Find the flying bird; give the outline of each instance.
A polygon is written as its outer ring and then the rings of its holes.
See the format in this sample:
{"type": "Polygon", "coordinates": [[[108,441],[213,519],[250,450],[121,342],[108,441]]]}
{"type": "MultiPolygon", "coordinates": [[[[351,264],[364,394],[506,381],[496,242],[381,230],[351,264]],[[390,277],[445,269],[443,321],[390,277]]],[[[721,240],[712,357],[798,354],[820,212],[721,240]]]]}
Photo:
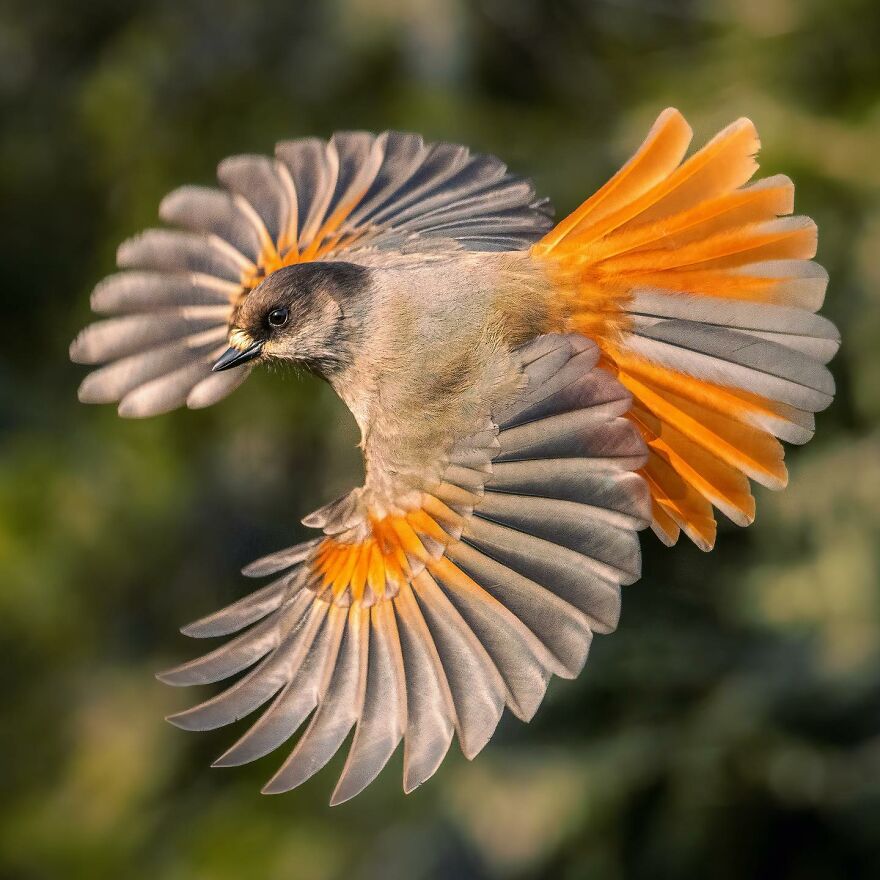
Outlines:
{"type": "Polygon", "coordinates": [[[273,794],[298,786],[326,764],[354,731],[332,804],[348,800],[372,782],[403,739],[405,792],[435,773],[455,735],[469,760],[487,744],[505,707],[525,721],[536,713],[552,675],[573,679],[585,664],[593,633],[611,633],[618,623],[622,587],[641,577],[639,531],[649,526],[669,546],[683,533],[704,551],[714,546],[716,509],[741,526],[756,514],[750,481],[778,490],[787,483],[781,440],[801,445],[814,434],[814,414],[830,404],[835,386],[826,365],[840,344],[836,327],[818,314],[828,275],[815,261],[817,226],[793,212],[793,183],[781,174],[752,182],[760,140],[749,119],[737,120],[687,159],[691,129],[678,110],[666,109],[623,169],[556,226],[549,202],[496,158],[403,132],[350,132],[277,144],[274,157],[241,154],[219,163],[219,189],[185,186],[165,196],[158,213],[171,228],[147,230],[119,246],[116,273],[97,285],[90,304],[104,318],[84,329],[70,347],[73,361],[98,366],[83,380],[78,397],[88,403],[118,402],[119,415],[136,418],[212,405],[241,385],[255,366],[275,361],[296,363],[329,382],[358,422],[365,465],[365,484],[304,518],[315,537],[250,564],[244,575],[273,578],[254,593],[182,629],[189,637],[235,637],[159,677],[171,685],[204,685],[250,670],[221,693],[168,719],[186,730],[216,729],[263,708],[254,724],[215,763],[224,766],[253,761],[305,730],[264,790],[273,794]]]}

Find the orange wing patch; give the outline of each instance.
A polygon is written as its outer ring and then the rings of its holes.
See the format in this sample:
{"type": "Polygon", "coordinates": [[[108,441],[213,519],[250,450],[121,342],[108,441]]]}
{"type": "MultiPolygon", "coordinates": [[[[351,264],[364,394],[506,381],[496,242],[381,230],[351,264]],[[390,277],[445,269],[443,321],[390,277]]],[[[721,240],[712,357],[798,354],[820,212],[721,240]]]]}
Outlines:
{"type": "MultiPolygon", "coordinates": [[[[239,306],[246,296],[269,275],[281,268],[304,262],[316,261],[334,251],[353,246],[367,233],[367,229],[343,231],[341,227],[366,191],[366,186],[363,191],[356,194],[339,206],[334,212],[320,227],[310,241],[303,243],[296,242],[296,218],[291,218],[287,227],[280,232],[277,242],[272,240],[262,223],[255,217],[260,232],[261,248],[256,263],[250,263],[242,269],[240,281],[242,288],[235,301],[235,307],[239,306]]],[[[234,323],[234,314],[230,323],[234,323]]]]}
{"type": "Polygon", "coordinates": [[[426,568],[433,574],[441,564],[444,551],[460,534],[464,518],[433,495],[424,492],[421,507],[401,515],[389,515],[381,518],[369,517],[370,533],[366,539],[351,543],[334,536],[326,536],[318,546],[312,562],[314,577],[307,584],[318,596],[339,605],[360,605],[368,607],[382,600],[395,597],[405,584],[411,583],[426,568]]]}

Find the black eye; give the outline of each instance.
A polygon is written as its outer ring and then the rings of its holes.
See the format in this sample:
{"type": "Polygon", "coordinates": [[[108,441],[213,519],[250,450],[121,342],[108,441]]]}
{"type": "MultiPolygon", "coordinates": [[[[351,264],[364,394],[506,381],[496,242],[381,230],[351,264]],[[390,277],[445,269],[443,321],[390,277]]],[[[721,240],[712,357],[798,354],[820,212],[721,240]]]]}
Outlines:
{"type": "Polygon", "coordinates": [[[277,308],[268,313],[268,322],[273,327],[281,327],[288,321],[289,315],[289,310],[286,308],[277,308]]]}

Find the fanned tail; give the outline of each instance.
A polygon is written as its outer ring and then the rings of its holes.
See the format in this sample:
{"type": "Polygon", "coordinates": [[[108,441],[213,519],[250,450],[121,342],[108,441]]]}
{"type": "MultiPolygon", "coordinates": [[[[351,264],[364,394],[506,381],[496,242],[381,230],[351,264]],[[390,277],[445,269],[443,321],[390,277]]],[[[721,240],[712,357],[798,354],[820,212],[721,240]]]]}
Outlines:
{"type": "Polygon", "coordinates": [[[746,185],[757,169],[758,134],[749,119],[737,120],[684,162],[692,131],[678,110],[667,109],[660,115],[640,149],[612,179],[532,248],[532,255],[543,263],[567,305],[565,330],[580,332],[597,340],[603,352],[603,365],[614,371],[635,400],[628,417],[640,428],[650,450],[643,472],[653,498],[653,529],[666,544],[674,544],[682,530],[702,549],[712,549],[716,531],[713,506],[742,526],[754,520],[754,505],[749,478],[776,490],[788,481],[779,439],[804,444],[814,433],[814,413],[830,405],[835,385],[825,365],[839,348],[839,333],[830,321],[814,313],[822,306],[828,274],[814,261],[818,231],[810,218],[792,216],[794,184],[782,174],[746,185]]]}

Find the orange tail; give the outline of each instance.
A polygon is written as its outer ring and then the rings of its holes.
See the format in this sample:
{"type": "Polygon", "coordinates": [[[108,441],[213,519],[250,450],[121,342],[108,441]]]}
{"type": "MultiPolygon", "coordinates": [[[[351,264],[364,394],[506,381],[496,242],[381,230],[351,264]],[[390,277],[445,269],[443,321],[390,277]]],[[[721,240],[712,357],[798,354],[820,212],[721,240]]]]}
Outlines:
{"type": "Polygon", "coordinates": [[[830,322],[815,314],[824,297],[828,274],[814,261],[817,233],[812,219],[788,216],[793,210],[793,183],[782,174],[745,186],[757,169],[758,134],[749,119],[737,120],[684,162],[692,132],[679,111],[669,108],[660,115],[639,150],[609,182],[533,246],[532,255],[544,263],[566,304],[567,327],[598,340],[607,366],[634,395],[630,417],[649,443],[649,460],[642,472],[653,493],[654,530],[666,544],[674,544],[682,529],[701,549],[712,549],[716,532],[713,505],[741,526],[755,518],[749,478],[775,490],[788,481],[779,439],[804,444],[814,433],[814,413],[831,403],[835,384],[825,365],[837,350],[840,335],[830,322]]]}

